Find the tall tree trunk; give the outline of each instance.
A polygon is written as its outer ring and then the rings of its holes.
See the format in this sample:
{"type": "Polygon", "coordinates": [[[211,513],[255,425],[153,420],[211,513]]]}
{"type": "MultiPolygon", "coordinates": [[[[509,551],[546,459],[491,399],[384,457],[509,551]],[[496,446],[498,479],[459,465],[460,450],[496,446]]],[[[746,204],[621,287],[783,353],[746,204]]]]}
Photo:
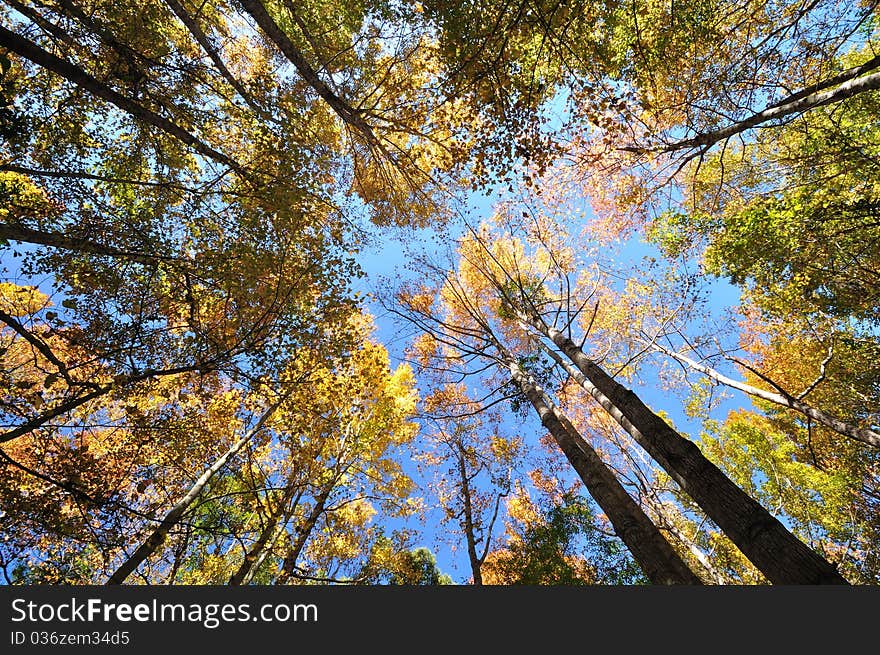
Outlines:
{"type": "Polygon", "coordinates": [[[287,583],[295,573],[296,564],[312,531],[321,515],[325,510],[326,502],[336,485],[336,478],[323,487],[311,511],[303,524],[297,528],[297,536],[282,564],[281,572],[276,580],[276,584],[282,585],[287,583]]]}
{"type": "Polygon", "coordinates": [[[0,171],[10,171],[36,177],[45,177],[57,179],[75,179],[105,182],[116,184],[165,188],[197,194],[205,193],[204,190],[192,188],[178,183],[124,178],[101,175],[68,169],[62,170],[50,170],[36,169],[9,163],[0,164],[0,171]]]}
{"type": "Polygon", "coordinates": [[[642,496],[644,503],[658,520],[657,524],[670,534],[685,548],[704,570],[707,575],[717,584],[722,585],[727,584],[728,580],[723,576],[713,564],[707,555],[692,539],[688,537],[675,525],[674,521],[668,519],[662,503],[653,499],[650,491],[642,496]]]}
{"type": "Polygon", "coordinates": [[[874,57],[867,63],[844,72],[827,81],[797,92],[762,110],[745,119],[736,122],[726,127],[654,148],[633,146],[621,149],[633,152],[647,152],[651,151],[672,152],[690,148],[700,148],[704,151],[715,144],[766,122],[779,119],[843,100],[865,92],[880,89],[880,72],[863,74],[877,68],[880,63],[880,57],[874,57]]]}
{"type": "Polygon", "coordinates": [[[465,451],[460,441],[456,441],[457,455],[460,480],[461,480],[464,509],[465,531],[469,561],[471,566],[474,586],[479,586],[483,584],[481,572],[482,561],[477,553],[476,542],[476,537],[474,533],[473,509],[470,488],[470,483],[467,473],[465,451]]]}
{"type": "Polygon", "coordinates": [[[848,584],[835,567],[787,530],[784,525],[734,483],[716,466],[706,458],[695,444],[683,437],[643,403],[636,394],[617,382],[587,357],[579,347],[561,332],[545,324],[539,316],[520,315],[521,320],[552,341],[576,367],[566,366],[567,370],[599,403],[648,453],[704,511],[762,573],[774,584],[848,584]]]}
{"type": "Polygon", "coordinates": [[[161,371],[147,370],[136,374],[117,377],[112,384],[99,385],[82,382],[76,383],[94,390],[85,395],[68,399],[41,414],[28,420],[22,424],[0,434],[0,444],[29,433],[45,424],[52,419],[67,413],[109,392],[155,377],[174,375],[187,372],[203,371],[216,365],[212,362],[203,362],[195,365],[178,367],[161,371]]]}
{"type": "MultiPolygon", "coordinates": [[[[297,489],[296,485],[289,481],[289,485],[283,496],[279,501],[274,512],[267,518],[267,522],[253,546],[246,552],[243,562],[230,578],[228,584],[232,586],[247,584],[258,566],[262,561],[265,553],[277,534],[282,517],[289,517],[291,510],[289,506],[297,489]]],[[[295,501],[293,505],[295,507],[297,503],[295,501]]]]}
{"type": "Polygon", "coordinates": [[[74,39],[63,29],[48,20],[34,9],[16,0],[3,0],[6,4],[28,18],[46,32],[55,38],[69,46],[74,44],[74,39]]]}
{"type": "Polygon", "coordinates": [[[168,513],[150,535],[117,569],[106,582],[107,585],[122,584],[131,573],[163,544],[169,531],[179,522],[185,512],[204,489],[213,477],[232,457],[243,449],[262,429],[265,423],[278,407],[280,400],[269,407],[262,415],[255,426],[237,441],[204,472],[168,513]]]}
{"type": "Polygon", "coordinates": [[[604,463],[592,447],[579,435],[574,427],[555,407],[543,391],[527,378],[515,362],[509,360],[508,365],[513,378],[540,417],[543,425],[548,430],[586,486],[590,494],[608,517],[616,533],[623,541],[647,577],[655,584],[701,584],[700,579],[694,574],[666,540],[637,503],[632,499],[612,472],[604,463]]]}
{"type": "Polygon", "coordinates": [[[119,93],[73,64],[50,53],[12,31],[0,25],[0,45],[42,67],[66,79],[99,98],[108,102],[137,119],[155,127],[178,139],[204,156],[226,165],[238,172],[243,172],[243,168],[231,158],[216,150],[170,120],[148,109],[119,93]]]}
{"type": "Polygon", "coordinates": [[[37,230],[15,224],[0,224],[0,239],[17,241],[26,243],[49,246],[60,249],[117,258],[122,258],[145,264],[154,264],[163,260],[173,260],[173,257],[164,257],[147,253],[123,250],[87,239],[56,232],[37,230]]]}
{"type": "Polygon", "coordinates": [[[260,0],[239,0],[239,4],[254,20],[260,28],[276,45],[297,70],[301,76],[344,122],[362,134],[370,144],[377,145],[378,141],[368,123],[366,123],[357,110],[336,94],[321,78],[292,41],[279,26],[267,11],[260,0]]]}
{"type": "MultiPolygon", "coordinates": [[[[144,73],[142,65],[150,66],[158,64],[158,61],[151,59],[119,39],[92,14],[88,13],[75,4],[83,0],[56,0],[63,11],[58,13],[69,19],[74,18],[83,26],[89,30],[105,44],[126,60],[129,65],[140,74],[144,73]]],[[[53,7],[53,11],[59,11],[53,7]]]]}
{"type": "Polygon", "coordinates": [[[217,68],[221,75],[248,105],[260,116],[269,120],[274,120],[252,97],[239,80],[237,80],[228,68],[217,50],[212,44],[206,33],[202,30],[195,18],[187,12],[186,8],[177,0],[164,0],[167,4],[186,27],[196,41],[207,54],[217,68]]]}
{"type": "MultiPolygon", "coordinates": [[[[101,386],[90,380],[76,381],[72,378],[67,366],[52,350],[49,345],[32,331],[27,329],[18,319],[0,309],[0,320],[13,330],[34,348],[49,362],[53,364],[70,387],[80,387],[100,390],[101,386]]],[[[0,239],[3,234],[3,226],[0,224],[0,239]]]]}

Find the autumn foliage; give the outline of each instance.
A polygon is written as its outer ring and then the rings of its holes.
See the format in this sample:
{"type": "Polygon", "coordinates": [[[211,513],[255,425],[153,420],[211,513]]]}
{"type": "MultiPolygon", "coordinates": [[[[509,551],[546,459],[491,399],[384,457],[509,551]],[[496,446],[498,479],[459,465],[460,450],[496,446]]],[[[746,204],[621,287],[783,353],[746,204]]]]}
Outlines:
{"type": "Polygon", "coordinates": [[[4,584],[392,584],[396,585],[873,584],[880,582],[880,459],[880,65],[876,3],[837,1],[544,2],[192,0],[2,0],[0,10],[0,572],[4,584]]]}

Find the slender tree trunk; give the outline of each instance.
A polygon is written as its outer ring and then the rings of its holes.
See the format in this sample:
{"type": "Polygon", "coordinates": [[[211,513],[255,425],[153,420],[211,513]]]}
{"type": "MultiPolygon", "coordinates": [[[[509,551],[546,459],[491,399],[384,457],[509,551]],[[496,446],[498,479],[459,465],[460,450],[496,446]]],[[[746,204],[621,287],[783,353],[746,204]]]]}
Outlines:
{"type": "MultiPolygon", "coordinates": [[[[126,43],[118,39],[114,34],[91,15],[78,6],[74,0],[56,0],[68,18],[73,17],[119,55],[127,60],[128,64],[139,74],[145,74],[140,64],[148,66],[154,66],[159,62],[150,59],[126,43]]],[[[83,0],[75,0],[80,2],[83,0]]]]}
{"type": "Polygon", "coordinates": [[[50,53],[12,31],[0,25],[0,45],[42,67],[64,78],[96,96],[108,102],[137,119],[155,127],[178,139],[204,156],[226,165],[239,173],[244,169],[234,160],[209,146],[170,120],[144,107],[119,93],[73,64],[50,53]]]}
{"type": "Polygon", "coordinates": [[[786,97],[767,107],[769,109],[780,106],[787,105],[793,102],[812,95],[818,92],[834,87],[863,76],[880,67],[880,56],[876,56],[860,65],[856,66],[843,71],[838,74],[814,84],[806,87],[786,97]]]}
{"type": "MultiPolygon", "coordinates": [[[[58,358],[48,345],[32,331],[28,330],[18,319],[2,310],[0,310],[0,320],[10,327],[34,348],[49,362],[56,366],[60,374],[71,388],[77,386],[98,390],[102,387],[90,380],[80,381],[73,380],[65,363],[58,358]]],[[[2,225],[0,225],[0,238],[2,238],[2,225]]]]}
{"type": "Polygon", "coordinates": [[[681,436],[660,417],[649,409],[635,394],[618,383],[587,357],[576,344],[555,328],[547,326],[538,316],[521,316],[521,320],[552,341],[576,367],[566,366],[567,370],[599,403],[648,453],[706,513],[756,567],[774,584],[848,584],[835,567],[788,531],[783,524],[735,484],[716,466],[706,458],[695,444],[681,436]]]}
{"type": "Polygon", "coordinates": [[[131,573],[163,544],[169,531],[178,524],[185,512],[204,489],[213,477],[232,457],[243,449],[262,429],[265,423],[278,407],[278,401],[262,414],[256,425],[237,441],[204,472],[168,513],[150,535],[117,569],[106,582],[107,585],[122,584],[131,573]]]}
{"type": "Polygon", "coordinates": [[[716,370],[653,342],[650,346],[657,351],[665,354],[720,383],[739,390],[754,397],[759,398],[796,411],[842,435],[880,449],[880,434],[867,428],[859,428],[836,418],[810,405],[795,397],[768,391],[729,377],[722,374],[716,370]]]}
{"type": "Polygon", "coordinates": [[[272,515],[268,517],[267,522],[253,546],[246,553],[243,562],[230,578],[228,584],[232,586],[247,584],[258,566],[262,561],[267,548],[273,541],[278,532],[279,522],[283,516],[290,516],[290,503],[298,487],[290,481],[287,489],[272,515]]]}
{"type": "Polygon", "coordinates": [[[91,388],[95,390],[85,395],[68,399],[36,417],[32,418],[24,423],[3,433],[0,433],[0,444],[24,435],[44,425],[49,421],[116,389],[122,388],[150,378],[204,370],[214,364],[206,362],[199,364],[160,371],[148,370],[141,373],[120,377],[112,384],[107,384],[103,386],[81,383],[85,387],[91,388]]]}
{"type": "Polygon", "coordinates": [[[456,441],[457,455],[464,508],[465,532],[469,560],[472,572],[474,586],[479,586],[483,584],[481,572],[482,563],[477,553],[476,538],[474,531],[473,511],[469,479],[467,475],[465,452],[460,441],[456,441]]]}
{"type": "Polygon", "coordinates": [[[854,73],[870,71],[880,66],[880,58],[875,57],[870,62],[833,78],[840,81],[832,88],[827,88],[828,82],[816,85],[810,88],[819,89],[812,92],[800,91],[742,120],[723,128],[654,148],[626,147],[622,150],[637,152],[657,151],[662,152],[673,152],[690,148],[708,148],[717,143],[769,121],[800,113],[829,104],[835,103],[864,92],[880,89],[880,73],[877,72],[855,77],[854,73]]]}
{"type": "Polygon", "coordinates": [[[372,144],[379,144],[370,126],[363,120],[358,111],[335,93],[320,77],[296,46],[278,25],[259,0],[239,0],[239,4],[254,20],[260,28],[276,45],[286,57],[295,67],[301,76],[343,121],[358,131],[372,144]]]}
{"type": "Polygon", "coordinates": [[[722,585],[727,584],[727,580],[712,563],[706,554],[693,540],[689,538],[675,525],[673,521],[668,519],[662,503],[654,500],[649,492],[642,496],[644,503],[659,520],[658,524],[671,535],[690,552],[691,556],[696,560],[710,578],[717,584],[722,585]]]}
{"type": "Polygon", "coordinates": [[[123,178],[100,175],[72,170],[44,170],[31,168],[9,163],[0,164],[0,171],[10,171],[36,177],[45,177],[57,179],[75,179],[96,181],[127,185],[154,187],[172,189],[197,194],[206,193],[202,190],[189,187],[177,183],[123,178]]]}
{"type": "Polygon", "coordinates": [[[163,257],[140,252],[127,251],[103,244],[84,238],[74,237],[61,233],[33,229],[19,225],[8,224],[0,224],[0,239],[10,240],[39,245],[44,245],[60,249],[125,259],[147,264],[154,264],[161,260],[170,260],[174,258],[163,257]]]}
{"type": "Polygon", "coordinates": [[[571,423],[559,413],[539,387],[526,377],[515,362],[511,360],[508,364],[513,378],[539,415],[544,426],[553,437],[586,486],[591,495],[610,520],[616,533],[623,541],[647,577],[655,584],[701,584],[700,580],[688,567],[625,489],[591,446],[581,438],[571,423]]]}
{"type": "Polygon", "coordinates": [[[265,111],[255,101],[239,80],[234,77],[225,64],[219,53],[193,16],[189,14],[183,5],[177,0],[164,0],[185,26],[199,45],[208,55],[222,76],[239,95],[258,115],[271,120],[265,111]]]}
{"type": "Polygon", "coordinates": [[[286,584],[295,572],[296,564],[311,533],[321,515],[325,510],[326,502],[336,484],[335,479],[323,487],[314,505],[306,520],[297,530],[297,537],[283,561],[281,571],[275,583],[281,585],[286,584]]]}
{"type": "Polygon", "coordinates": [[[16,0],[4,0],[5,4],[13,8],[18,12],[27,17],[42,29],[60,41],[68,45],[74,45],[74,40],[66,31],[49,21],[38,12],[32,8],[16,0]]]}

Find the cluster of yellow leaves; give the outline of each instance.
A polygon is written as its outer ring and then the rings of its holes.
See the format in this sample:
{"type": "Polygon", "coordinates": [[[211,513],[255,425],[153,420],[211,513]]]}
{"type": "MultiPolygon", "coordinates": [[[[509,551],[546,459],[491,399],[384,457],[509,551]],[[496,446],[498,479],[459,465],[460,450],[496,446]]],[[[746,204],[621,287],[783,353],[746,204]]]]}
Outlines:
{"type": "Polygon", "coordinates": [[[413,342],[409,350],[417,364],[422,367],[427,367],[438,351],[439,344],[435,337],[429,333],[421,333],[413,342]]]}
{"type": "Polygon", "coordinates": [[[562,487],[558,478],[554,475],[549,474],[540,469],[532,469],[528,474],[532,483],[539,492],[552,499],[557,501],[561,498],[563,491],[562,487]]]}
{"type": "Polygon", "coordinates": [[[523,451],[523,443],[521,438],[517,437],[505,437],[498,434],[493,434],[489,440],[489,449],[495,459],[499,462],[512,467],[519,459],[522,455],[523,451]]]}
{"type": "Polygon", "coordinates": [[[34,314],[51,306],[48,296],[37,288],[32,286],[20,286],[16,284],[7,282],[0,282],[0,310],[16,318],[20,318],[34,314]]]}
{"type": "Polygon", "coordinates": [[[542,520],[540,509],[531,499],[527,489],[520,483],[517,484],[506,501],[506,507],[508,516],[511,520],[527,526],[535,524],[542,520]]]}
{"type": "Polygon", "coordinates": [[[44,189],[38,186],[28,177],[18,173],[6,171],[0,171],[0,222],[14,223],[24,218],[32,220],[49,215],[58,211],[59,207],[57,203],[52,201],[44,189]]]}
{"type": "Polygon", "coordinates": [[[375,516],[376,510],[371,503],[364,499],[356,499],[347,503],[333,512],[331,521],[324,529],[318,539],[312,542],[312,556],[316,555],[319,550],[322,557],[330,557],[343,560],[352,559],[362,554],[362,541],[360,537],[375,516]]]}
{"type": "MultiPolygon", "coordinates": [[[[445,384],[437,388],[424,398],[423,403],[424,408],[428,413],[437,412],[444,412],[452,414],[456,412],[466,412],[472,404],[471,400],[468,396],[466,387],[462,384],[445,384]]],[[[477,416],[474,420],[478,420],[477,416]]]]}
{"type": "MultiPolygon", "coordinates": [[[[374,43],[368,73],[362,81],[366,115],[371,121],[377,143],[354,144],[360,152],[355,156],[353,190],[373,207],[373,220],[378,224],[426,226],[443,219],[443,205],[434,196],[445,187],[439,176],[452,172],[465,161],[471,144],[461,135],[478,120],[463,100],[425,102],[425,97],[440,81],[441,66],[437,44],[423,36],[410,43],[399,43],[394,53],[374,43]]],[[[360,140],[363,136],[352,133],[353,138],[360,140]]]]}

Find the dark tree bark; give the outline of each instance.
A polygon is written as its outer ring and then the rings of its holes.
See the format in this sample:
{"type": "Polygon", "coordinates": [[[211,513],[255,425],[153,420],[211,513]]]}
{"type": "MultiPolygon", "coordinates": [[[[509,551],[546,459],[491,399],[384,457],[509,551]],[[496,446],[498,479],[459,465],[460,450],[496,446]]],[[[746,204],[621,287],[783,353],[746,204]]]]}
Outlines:
{"type": "Polygon", "coordinates": [[[117,258],[121,258],[147,264],[155,264],[160,261],[175,259],[142,252],[129,251],[102,244],[89,239],[69,236],[63,233],[32,229],[21,225],[7,223],[0,225],[0,239],[16,241],[52,247],[60,249],[117,258]]]}
{"type": "Polygon", "coordinates": [[[457,460],[462,493],[465,528],[465,533],[469,562],[472,570],[473,584],[478,587],[483,584],[481,572],[482,561],[477,552],[474,520],[470,484],[470,480],[467,474],[465,451],[460,441],[456,441],[457,453],[457,460]]]}
{"type": "Polygon", "coordinates": [[[643,403],[637,395],[617,382],[587,357],[575,343],[561,332],[546,325],[537,314],[520,318],[555,344],[576,367],[566,369],[599,403],[648,453],[706,513],[743,553],[773,584],[848,584],[835,567],[788,531],[784,525],[734,483],[716,466],[706,458],[695,444],[683,437],[643,403]]]}
{"type": "Polygon", "coordinates": [[[49,71],[54,73],[73,83],[97,97],[110,103],[140,121],[157,128],[176,138],[200,154],[228,166],[239,173],[243,172],[243,168],[234,160],[211,147],[173,122],[129,99],[73,64],[52,54],[12,31],[0,26],[0,45],[49,71]]]}
{"type": "Polygon", "coordinates": [[[279,403],[277,402],[263,413],[255,426],[237,441],[207,469],[202,474],[184,495],[165,516],[149,536],[116,570],[109,578],[105,584],[110,585],[122,584],[145,560],[158,550],[165,540],[169,531],[177,525],[184,514],[218,471],[235,455],[243,449],[262,429],[265,423],[278,407],[279,403]]]}
{"type": "Polygon", "coordinates": [[[61,416],[86,403],[110,392],[154,377],[166,376],[195,371],[203,372],[217,365],[212,362],[204,362],[196,365],[160,370],[148,370],[135,374],[117,377],[113,384],[99,385],[87,382],[81,382],[75,383],[81,386],[93,390],[86,394],[66,399],[43,413],[26,421],[22,424],[0,434],[0,444],[24,435],[44,425],[56,417],[61,416]]]}
{"type": "Polygon", "coordinates": [[[647,577],[655,584],[702,584],[700,580],[689,568],[640,507],[629,495],[614,474],[604,463],[592,447],[579,435],[574,427],[552,404],[540,388],[524,375],[515,362],[508,362],[512,377],[540,417],[543,425],[548,430],[586,486],[590,494],[610,520],[616,533],[623,541],[647,577]]]}

